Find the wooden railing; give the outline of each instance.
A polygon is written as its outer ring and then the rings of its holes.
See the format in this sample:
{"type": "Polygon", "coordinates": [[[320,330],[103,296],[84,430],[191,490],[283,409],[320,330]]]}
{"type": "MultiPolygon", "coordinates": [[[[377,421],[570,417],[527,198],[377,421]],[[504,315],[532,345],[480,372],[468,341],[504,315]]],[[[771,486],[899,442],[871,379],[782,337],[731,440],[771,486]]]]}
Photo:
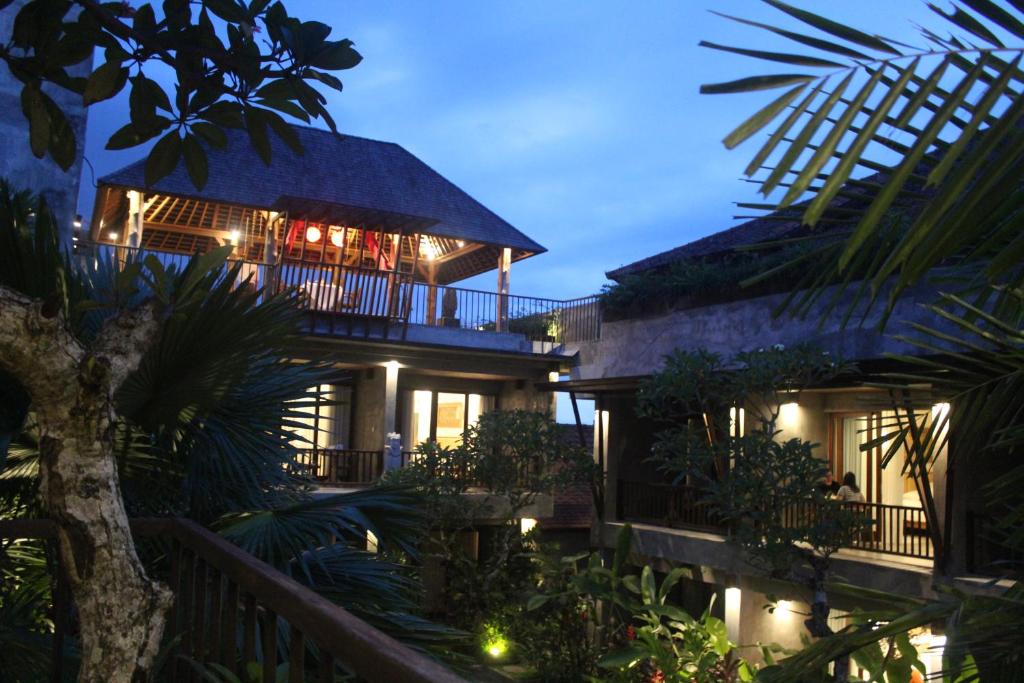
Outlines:
{"type": "MultiPolygon", "coordinates": [[[[694,487],[631,481],[618,479],[617,500],[618,518],[623,521],[643,522],[671,527],[728,533],[727,526],[717,519],[694,487]]],[[[934,559],[934,549],[923,508],[873,503],[844,503],[826,500],[825,505],[844,505],[865,518],[868,524],[864,531],[854,537],[846,547],[913,558],[934,559]]],[[[791,506],[783,511],[783,523],[795,525],[816,514],[821,504],[808,501],[804,504],[791,506]]]]}
{"type": "MultiPolygon", "coordinates": [[[[168,559],[167,580],[176,598],[167,625],[167,641],[173,644],[171,681],[197,681],[200,676],[187,659],[203,664],[216,663],[239,675],[250,661],[262,663],[261,681],[268,683],[278,681],[278,665],[288,663],[288,682],[297,683],[314,680],[333,683],[341,676],[353,674],[368,682],[458,683],[463,680],[438,663],[404,645],[196,523],[181,519],[144,519],[131,522],[136,540],[151,539],[165,543],[168,559]]],[[[54,539],[57,527],[49,520],[0,521],[0,539],[33,538],[54,539]]],[[[54,604],[56,629],[69,627],[70,604],[54,604]]],[[[62,673],[56,665],[51,680],[61,680],[62,673]]],[[[66,633],[55,633],[54,644],[61,642],[66,633]]]]}
{"type": "MultiPolygon", "coordinates": [[[[534,488],[538,485],[541,474],[541,464],[538,458],[505,458],[499,465],[509,468],[505,470],[499,470],[496,462],[494,476],[501,478],[502,482],[514,480],[517,486],[525,488],[534,488]]],[[[466,481],[469,486],[481,488],[488,488],[487,476],[475,470],[469,462],[450,459],[446,459],[428,469],[428,474],[434,477],[445,476],[460,480],[466,481]]],[[[421,457],[416,451],[401,451],[401,467],[406,467],[421,457]]]]}
{"type": "Polygon", "coordinates": [[[383,473],[383,450],[326,449],[307,449],[299,452],[297,462],[304,467],[307,475],[324,484],[365,484],[375,482],[383,473]]]}
{"type": "Polygon", "coordinates": [[[697,488],[690,486],[674,486],[670,484],[641,482],[619,479],[617,493],[618,519],[625,521],[644,522],[676,528],[687,528],[706,531],[725,532],[725,526],[714,515],[707,504],[700,501],[697,488]]]}
{"type": "MultiPolygon", "coordinates": [[[[254,261],[240,261],[243,277],[250,277],[254,286],[274,291],[289,287],[294,288],[303,295],[304,304],[314,316],[314,324],[319,322],[332,333],[354,334],[357,329],[368,330],[359,320],[381,321],[385,324],[410,324],[518,334],[532,341],[562,343],[595,340],[600,337],[601,315],[599,297],[592,296],[568,300],[554,300],[414,282],[412,274],[336,265],[285,260],[275,266],[254,261]]],[[[166,266],[184,268],[190,257],[186,254],[152,251],[98,244],[86,258],[113,258],[119,265],[142,255],[154,255],[166,266]]]]}
{"type": "MultiPolygon", "coordinates": [[[[849,542],[847,547],[875,552],[934,560],[934,548],[923,508],[873,503],[826,501],[823,505],[841,505],[866,520],[866,528],[849,542]]],[[[809,501],[805,504],[791,506],[785,510],[784,519],[789,523],[796,524],[817,513],[820,504],[809,501]]]]}

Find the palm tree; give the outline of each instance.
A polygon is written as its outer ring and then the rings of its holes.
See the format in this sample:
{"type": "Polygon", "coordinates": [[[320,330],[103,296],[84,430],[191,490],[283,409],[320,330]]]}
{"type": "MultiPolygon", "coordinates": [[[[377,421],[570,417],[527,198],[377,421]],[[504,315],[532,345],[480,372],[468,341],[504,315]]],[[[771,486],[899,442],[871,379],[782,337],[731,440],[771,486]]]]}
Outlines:
{"type": "MultiPolygon", "coordinates": [[[[63,254],[56,245],[56,230],[45,204],[0,182],[0,288],[35,298],[62,314],[68,331],[88,347],[115,318],[155,300],[163,305],[158,327],[136,364],[114,391],[109,449],[115,459],[123,508],[135,515],[185,515],[211,526],[235,543],[405,642],[422,649],[448,649],[461,635],[416,617],[419,583],[399,558],[413,555],[422,526],[417,497],[409,491],[386,488],[314,499],[312,486],[295,465],[297,439],[294,432],[312,399],[307,389],[327,381],[327,368],[315,362],[299,362],[292,356],[302,333],[302,313],[293,292],[274,293],[236,286],[240,268],[227,266],[225,250],[195,257],[184,269],[164,268],[154,255],[117,264],[111,257],[80,258],[63,254]],[[380,554],[367,553],[364,546],[368,531],[379,539],[380,554]]],[[[36,516],[53,508],[39,488],[44,479],[46,422],[9,370],[0,379],[1,426],[11,444],[0,467],[0,517],[36,516]]],[[[46,597],[36,577],[15,595],[1,594],[2,610],[15,609],[26,596],[46,597]]],[[[45,557],[45,547],[21,551],[18,557],[45,557]]],[[[109,586],[111,601],[123,600],[123,586],[109,586]]],[[[0,547],[0,564],[9,570],[11,554],[0,547]]],[[[83,650],[96,645],[83,625],[83,650]]]]}

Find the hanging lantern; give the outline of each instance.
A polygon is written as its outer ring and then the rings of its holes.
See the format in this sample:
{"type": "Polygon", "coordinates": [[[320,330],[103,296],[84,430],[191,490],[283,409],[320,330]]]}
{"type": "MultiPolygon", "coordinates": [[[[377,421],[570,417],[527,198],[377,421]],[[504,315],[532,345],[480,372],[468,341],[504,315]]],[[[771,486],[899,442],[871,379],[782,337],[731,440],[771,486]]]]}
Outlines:
{"type": "Polygon", "coordinates": [[[305,235],[306,241],[313,243],[319,242],[322,236],[322,232],[319,227],[313,226],[309,226],[306,230],[305,235]]]}
{"type": "Polygon", "coordinates": [[[332,230],[330,233],[330,241],[333,246],[341,249],[344,245],[345,237],[343,230],[332,230]]]}

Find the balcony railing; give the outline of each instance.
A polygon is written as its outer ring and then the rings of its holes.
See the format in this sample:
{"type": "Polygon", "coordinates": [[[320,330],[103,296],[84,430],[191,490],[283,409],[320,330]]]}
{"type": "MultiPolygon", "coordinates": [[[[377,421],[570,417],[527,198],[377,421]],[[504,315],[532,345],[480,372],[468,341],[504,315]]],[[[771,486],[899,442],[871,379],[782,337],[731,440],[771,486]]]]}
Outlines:
{"type": "Polygon", "coordinates": [[[309,449],[298,452],[297,462],[305,468],[307,475],[326,485],[349,484],[367,484],[376,481],[383,472],[383,450],[321,449],[309,449]]]}
{"type": "MultiPolygon", "coordinates": [[[[508,457],[498,461],[488,463],[487,472],[476,471],[469,462],[447,459],[430,467],[427,473],[433,477],[445,476],[466,482],[468,486],[487,489],[490,485],[489,477],[499,478],[503,482],[514,481],[517,487],[534,488],[538,485],[541,473],[541,464],[538,458],[528,457],[508,457]]],[[[415,451],[402,451],[401,466],[405,467],[423,456],[415,451]]]]}
{"type": "Polygon", "coordinates": [[[683,528],[724,533],[726,529],[724,524],[716,518],[707,504],[700,501],[697,489],[691,486],[673,486],[669,484],[638,482],[619,479],[617,492],[618,514],[619,520],[644,522],[676,528],[683,528]]]}
{"type": "MultiPolygon", "coordinates": [[[[728,528],[701,499],[698,490],[691,486],[673,486],[669,484],[629,481],[619,479],[618,484],[617,511],[620,520],[728,534],[728,528]]],[[[934,549],[924,510],[920,508],[876,503],[842,503],[828,500],[827,505],[845,505],[862,515],[869,521],[869,527],[847,544],[849,548],[923,559],[934,559],[934,549]]],[[[819,504],[810,501],[786,509],[783,514],[784,523],[794,525],[817,513],[819,504]]]]}
{"type": "MultiPolygon", "coordinates": [[[[314,316],[314,322],[320,322],[333,333],[342,332],[349,334],[367,327],[358,325],[359,319],[382,321],[386,324],[409,324],[492,332],[504,332],[522,335],[531,341],[561,343],[595,340],[600,336],[601,314],[598,296],[592,296],[568,300],[554,300],[414,282],[411,274],[327,264],[286,261],[275,265],[242,260],[242,277],[249,277],[255,286],[273,291],[291,286],[302,293],[304,304],[314,316]]],[[[140,249],[94,244],[93,256],[113,257],[119,264],[140,256],[140,249]]],[[[155,256],[166,266],[185,267],[190,256],[177,253],[145,251],[155,256]]]]}
{"type": "MultiPolygon", "coordinates": [[[[365,485],[375,482],[384,472],[384,450],[326,449],[319,448],[300,450],[295,461],[300,472],[323,485],[365,485]]],[[[472,470],[469,463],[448,459],[429,472],[434,477],[445,475],[464,481],[471,487],[488,488],[486,477],[472,470]]],[[[513,475],[517,486],[532,487],[536,485],[540,474],[538,460],[529,458],[508,459],[507,465],[510,471],[498,473],[504,479],[511,480],[513,475]]],[[[406,467],[420,456],[414,451],[401,451],[401,466],[406,467]]]]}
{"type": "MultiPolygon", "coordinates": [[[[288,663],[288,680],[333,682],[351,674],[370,682],[458,683],[463,680],[438,663],[409,648],[196,523],[181,519],[146,519],[131,522],[136,539],[160,542],[167,550],[167,562],[157,570],[164,573],[176,599],[167,623],[167,640],[172,646],[169,681],[198,681],[198,674],[187,661],[220,665],[237,675],[244,673],[247,663],[262,662],[261,680],[267,683],[278,681],[278,665],[288,663]]],[[[65,589],[54,590],[55,657],[51,680],[62,681],[68,672],[61,672],[60,644],[70,631],[72,610],[65,589]]],[[[49,520],[0,521],[0,539],[56,539],[56,526],[49,520]]],[[[57,585],[63,585],[64,570],[57,566],[57,585]]]]}

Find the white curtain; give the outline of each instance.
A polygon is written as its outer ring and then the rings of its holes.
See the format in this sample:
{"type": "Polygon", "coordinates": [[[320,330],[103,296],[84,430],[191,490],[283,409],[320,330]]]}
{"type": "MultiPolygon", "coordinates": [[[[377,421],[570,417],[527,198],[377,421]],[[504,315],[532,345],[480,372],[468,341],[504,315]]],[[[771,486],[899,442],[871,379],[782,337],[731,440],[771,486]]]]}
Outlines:
{"type": "Polygon", "coordinates": [[[860,450],[862,444],[866,443],[868,435],[866,430],[868,426],[866,418],[860,417],[848,417],[843,419],[842,449],[843,455],[843,468],[841,472],[836,473],[836,478],[840,483],[847,472],[853,472],[856,477],[857,485],[863,492],[866,483],[865,479],[867,470],[866,464],[868,453],[860,450]]]}

